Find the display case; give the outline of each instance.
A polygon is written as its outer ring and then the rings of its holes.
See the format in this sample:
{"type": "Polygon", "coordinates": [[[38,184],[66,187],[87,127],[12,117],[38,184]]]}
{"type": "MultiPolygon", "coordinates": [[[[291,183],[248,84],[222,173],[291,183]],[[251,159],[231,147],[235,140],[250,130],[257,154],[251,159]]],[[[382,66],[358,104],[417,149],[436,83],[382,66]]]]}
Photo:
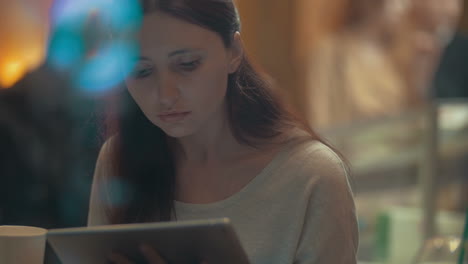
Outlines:
{"type": "Polygon", "coordinates": [[[406,262],[415,254],[423,239],[438,234],[461,234],[463,222],[463,210],[468,207],[468,178],[466,172],[468,168],[468,99],[445,99],[425,107],[402,112],[397,115],[359,122],[332,129],[320,131],[321,135],[340,151],[347,160],[350,168],[350,181],[354,191],[359,219],[361,239],[359,257],[366,260],[387,260],[387,263],[392,263],[391,258],[406,262]],[[391,238],[398,230],[406,230],[406,241],[411,245],[396,248],[391,238]]]}

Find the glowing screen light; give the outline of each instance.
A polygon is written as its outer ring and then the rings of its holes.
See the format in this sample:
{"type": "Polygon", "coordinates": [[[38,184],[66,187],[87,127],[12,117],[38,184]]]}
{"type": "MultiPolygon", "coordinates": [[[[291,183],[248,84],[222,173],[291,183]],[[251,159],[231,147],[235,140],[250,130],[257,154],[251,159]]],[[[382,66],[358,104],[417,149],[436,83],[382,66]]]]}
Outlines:
{"type": "Polygon", "coordinates": [[[86,93],[98,93],[112,88],[119,84],[130,69],[134,58],[138,52],[138,46],[132,37],[141,24],[142,14],[138,1],[132,0],[56,0],[52,9],[53,31],[49,47],[48,61],[58,69],[71,72],[77,88],[86,93]]]}

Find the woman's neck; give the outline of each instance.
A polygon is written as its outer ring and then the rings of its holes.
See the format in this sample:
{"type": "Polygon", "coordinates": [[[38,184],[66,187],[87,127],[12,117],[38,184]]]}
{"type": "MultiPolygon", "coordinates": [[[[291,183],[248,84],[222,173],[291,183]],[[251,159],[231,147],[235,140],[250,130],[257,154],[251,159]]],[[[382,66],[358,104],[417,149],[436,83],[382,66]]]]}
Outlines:
{"type": "Polygon", "coordinates": [[[172,140],[173,149],[177,163],[205,165],[216,164],[222,162],[231,160],[236,156],[252,148],[248,146],[243,145],[237,141],[232,132],[227,118],[226,113],[219,113],[214,117],[198,131],[194,134],[184,137],[172,140]]]}

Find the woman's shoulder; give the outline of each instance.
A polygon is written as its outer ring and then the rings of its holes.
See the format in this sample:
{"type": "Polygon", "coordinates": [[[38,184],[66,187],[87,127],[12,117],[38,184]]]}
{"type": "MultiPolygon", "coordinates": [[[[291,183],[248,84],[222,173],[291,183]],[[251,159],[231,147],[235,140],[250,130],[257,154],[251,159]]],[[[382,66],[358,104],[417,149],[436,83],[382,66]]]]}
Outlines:
{"type": "Polygon", "coordinates": [[[105,140],[104,142],[100,149],[96,164],[95,172],[95,176],[102,177],[102,175],[107,174],[108,174],[111,168],[111,156],[112,152],[115,147],[116,143],[116,136],[112,136],[105,140]]]}
{"type": "Polygon", "coordinates": [[[99,157],[108,157],[115,147],[117,142],[117,137],[118,136],[114,135],[112,136],[111,136],[104,141],[100,149],[99,153],[99,157]]]}
{"type": "Polygon", "coordinates": [[[109,175],[111,175],[111,152],[113,147],[115,143],[115,137],[109,137],[103,144],[100,150],[96,164],[92,184],[90,201],[88,217],[88,226],[101,225],[109,224],[108,218],[105,212],[106,206],[110,200],[109,195],[107,188],[109,181],[109,175]]]}
{"type": "Polygon", "coordinates": [[[294,139],[290,144],[292,145],[286,154],[286,158],[281,167],[281,170],[289,174],[293,174],[295,178],[305,184],[324,185],[330,186],[339,185],[344,185],[349,188],[349,181],[348,177],[349,168],[340,153],[322,141],[311,137],[299,137],[294,139]]]}
{"type": "Polygon", "coordinates": [[[298,155],[300,159],[304,158],[310,161],[322,162],[326,163],[328,162],[337,163],[335,162],[341,163],[342,161],[341,155],[335,150],[327,143],[319,137],[311,135],[309,132],[297,128],[290,131],[286,137],[283,144],[284,144],[286,151],[289,147],[291,154],[298,155]]]}
{"type": "Polygon", "coordinates": [[[322,141],[318,139],[310,138],[297,138],[293,148],[293,153],[291,153],[294,157],[296,159],[304,162],[304,165],[308,165],[309,169],[329,168],[337,166],[341,168],[345,168],[345,163],[341,155],[338,151],[334,149],[329,145],[322,141]]]}

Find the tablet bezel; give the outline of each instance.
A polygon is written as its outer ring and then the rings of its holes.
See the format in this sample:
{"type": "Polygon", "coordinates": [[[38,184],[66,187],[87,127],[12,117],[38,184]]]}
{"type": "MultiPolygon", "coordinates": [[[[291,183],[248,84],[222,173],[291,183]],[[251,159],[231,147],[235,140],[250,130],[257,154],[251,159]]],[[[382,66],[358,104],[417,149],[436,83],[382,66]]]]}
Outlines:
{"type": "Polygon", "coordinates": [[[134,224],[113,225],[56,229],[50,229],[47,235],[47,240],[63,264],[73,264],[77,263],[100,264],[106,263],[108,256],[112,251],[116,251],[131,258],[137,263],[142,260],[138,250],[139,244],[144,243],[151,245],[170,263],[183,264],[190,264],[203,260],[209,263],[248,264],[249,262],[229,218],[213,219],[134,224]]]}

